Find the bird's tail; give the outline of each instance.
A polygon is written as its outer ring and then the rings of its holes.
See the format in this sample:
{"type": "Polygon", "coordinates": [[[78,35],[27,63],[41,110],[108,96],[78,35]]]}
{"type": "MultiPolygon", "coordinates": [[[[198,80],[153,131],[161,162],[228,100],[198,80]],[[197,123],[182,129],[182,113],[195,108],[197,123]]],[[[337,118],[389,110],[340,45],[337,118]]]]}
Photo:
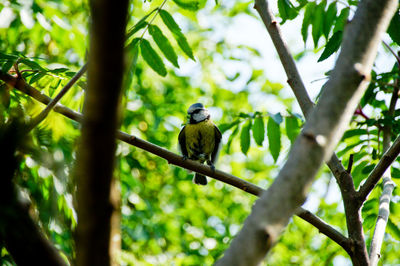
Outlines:
{"type": "Polygon", "coordinates": [[[205,185],[207,184],[207,180],[206,176],[202,175],[203,174],[196,173],[193,179],[193,182],[196,184],[201,185],[205,185]]]}

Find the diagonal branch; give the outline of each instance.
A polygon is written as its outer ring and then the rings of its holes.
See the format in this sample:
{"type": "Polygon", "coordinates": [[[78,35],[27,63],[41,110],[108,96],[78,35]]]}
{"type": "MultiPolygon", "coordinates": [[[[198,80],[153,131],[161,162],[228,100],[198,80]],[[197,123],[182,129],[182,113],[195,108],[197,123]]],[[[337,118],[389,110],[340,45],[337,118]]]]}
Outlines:
{"type": "MultiPolygon", "coordinates": [[[[383,191],[379,203],[379,208],[377,221],[375,227],[374,233],[371,241],[370,250],[370,262],[372,266],[377,265],[380,257],[380,252],[386,227],[390,212],[390,207],[391,196],[395,186],[394,182],[391,179],[390,167],[384,172],[383,181],[383,191]]],[[[398,79],[396,79],[388,111],[388,118],[393,117],[395,109],[396,104],[398,99],[399,85],[398,79]]],[[[390,146],[392,133],[392,124],[390,123],[383,126],[383,151],[386,152],[390,146]]]]}
{"type": "Polygon", "coordinates": [[[400,136],[398,136],[392,145],[384,154],[381,159],[372,171],[368,177],[366,181],[360,188],[356,195],[357,200],[360,205],[364,202],[372,190],[376,185],[379,181],[384,173],[397,157],[400,153],[400,136]]]}
{"type": "MultiPolygon", "coordinates": [[[[220,265],[258,265],[274,244],[296,210],[304,201],[314,178],[324,161],[330,158],[334,148],[340,139],[354,112],[358,103],[367,87],[369,76],[381,38],[381,34],[386,30],[398,4],[398,0],[383,0],[378,2],[374,0],[365,0],[360,3],[352,21],[345,30],[341,52],[329,80],[325,85],[319,102],[310,114],[302,132],[292,147],[287,160],[274,182],[261,196],[256,202],[250,215],[246,220],[242,229],[234,239],[222,258],[215,264],[220,265]]],[[[365,251],[352,257],[353,263],[357,265],[367,265],[369,260],[364,246],[365,251]]],[[[264,1],[266,8],[268,2],[264,1]]]]}
{"type": "Polygon", "coordinates": [[[379,207],[378,216],[370,248],[370,257],[371,265],[377,265],[380,257],[380,252],[385,232],[386,227],[390,212],[390,206],[391,196],[395,186],[394,182],[391,180],[390,176],[385,176],[383,179],[383,191],[379,203],[379,207]]]}
{"type": "MultiPolygon", "coordinates": [[[[165,159],[171,164],[204,174],[225,183],[233,186],[253,195],[258,196],[265,190],[251,183],[229,174],[218,170],[213,171],[207,166],[191,160],[183,160],[182,157],[163,148],[151,143],[136,137],[120,131],[117,131],[116,138],[122,141],[165,159]]],[[[300,207],[296,213],[299,217],[313,225],[322,233],[344,248],[348,252],[350,252],[351,247],[349,239],[344,236],[334,228],[312,213],[300,207]]],[[[23,92],[44,104],[51,102],[51,98],[41,93],[25,82],[17,82],[14,76],[0,72],[0,79],[11,85],[14,84],[18,84],[15,88],[23,92]]],[[[81,122],[83,118],[81,114],[59,104],[55,106],[55,111],[77,122],[81,122]]]]}
{"type": "MultiPolygon", "coordinates": [[[[296,66],[293,58],[282,36],[279,25],[276,21],[271,11],[268,6],[268,2],[264,0],[256,0],[255,7],[262,19],[274,44],[283,66],[288,77],[288,82],[292,89],[305,117],[308,118],[309,114],[314,107],[314,104],[310,98],[305,88],[296,66]]],[[[362,227],[361,213],[359,211],[359,206],[356,205],[354,199],[356,191],[352,177],[349,171],[346,170],[335,153],[333,153],[332,157],[327,163],[339,186],[343,199],[347,226],[350,237],[355,241],[354,252],[359,253],[366,253],[365,244],[362,227]]]]}
{"type": "MultiPolygon", "coordinates": [[[[288,82],[298,102],[305,117],[308,118],[309,114],[314,107],[314,104],[308,94],[296,66],[293,56],[292,56],[286,43],[283,39],[279,25],[268,6],[268,2],[264,0],[255,0],[255,7],[263,21],[274,44],[288,78],[288,82]]],[[[326,163],[334,175],[339,185],[343,184],[342,180],[347,178],[346,183],[352,182],[352,176],[344,174],[346,171],[337,156],[333,154],[331,159],[326,163]]],[[[344,189],[350,193],[355,192],[354,187],[352,190],[350,186],[344,189]]]]}
{"type": "Polygon", "coordinates": [[[294,60],[285,41],[283,40],[279,25],[275,19],[274,16],[268,6],[268,2],[265,0],[256,0],[254,8],[257,10],[265,25],[276,49],[283,67],[287,75],[288,79],[288,83],[291,87],[297,99],[301,109],[307,119],[309,115],[314,106],[314,104],[308,95],[308,94],[299,73],[294,60]]]}
{"type": "Polygon", "coordinates": [[[85,64],[71,79],[62,89],[51,101],[39,115],[35,117],[28,127],[28,131],[29,131],[35,127],[43,121],[54,107],[69,90],[79,79],[86,71],[87,69],[87,64],[85,64]]]}
{"type": "Polygon", "coordinates": [[[396,59],[396,60],[398,63],[400,67],[400,59],[399,55],[395,53],[391,47],[384,41],[383,42],[384,46],[389,50],[396,59]]]}
{"type": "Polygon", "coordinates": [[[321,233],[327,236],[338,244],[349,254],[350,254],[354,251],[350,250],[352,249],[351,241],[340,233],[340,232],[336,230],[324,221],[317,216],[311,213],[311,212],[300,207],[295,214],[304,220],[315,226],[321,233]]]}
{"type": "MultiPolygon", "coordinates": [[[[4,81],[8,86],[13,87],[19,91],[33,98],[42,103],[46,104],[50,103],[52,99],[46,95],[42,93],[27,83],[26,81],[21,78],[16,77],[4,72],[0,71],[0,80],[4,81]]],[[[60,104],[56,104],[54,108],[55,111],[62,114],[67,117],[80,123],[81,123],[83,118],[81,114],[68,108],[60,104]]]]}

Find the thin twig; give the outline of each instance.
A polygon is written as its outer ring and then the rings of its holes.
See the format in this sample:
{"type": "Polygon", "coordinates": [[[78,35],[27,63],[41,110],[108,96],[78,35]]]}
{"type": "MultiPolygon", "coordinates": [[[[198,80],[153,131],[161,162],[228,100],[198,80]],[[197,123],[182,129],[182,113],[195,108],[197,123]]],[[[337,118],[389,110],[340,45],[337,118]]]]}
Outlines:
{"type": "MultiPolygon", "coordinates": [[[[156,145],[121,131],[117,131],[116,138],[122,141],[165,159],[171,164],[204,174],[225,183],[233,186],[253,195],[258,196],[265,190],[251,183],[229,174],[218,170],[212,170],[210,167],[188,159],[185,160],[180,156],[156,145]]],[[[299,217],[316,227],[320,232],[328,237],[341,246],[347,251],[350,247],[350,243],[348,239],[331,226],[318,217],[307,210],[299,207],[297,214],[299,217]]],[[[43,94],[22,80],[22,82],[17,82],[16,78],[8,74],[0,72],[0,79],[4,81],[18,90],[28,95],[44,104],[51,102],[51,98],[43,94]]],[[[77,122],[82,122],[83,116],[79,113],[72,110],[58,103],[54,109],[57,112],[77,122]]]]}
{"type": "Polygon", "coordinates": [[[33,118],[31,123],[28,126],[28,131],[32,130],[34,128],[43,121],[54,107],[69,90],[79,79],[87,70],[87,62],[71,79],[62,89],[56,96],[54,99],[52,99],[42,112],[34,118],[33,118]]]}
{"type": "Polygon", "coordinates": [[[165,4],[167,0],[164,0],[159,7],[158,7],[156,12],[152,18],[146,26],[142,33],[141,38],[140,36],[140,41],[142,40],[149,27],[155,19],[159,13],[162,8],[165,4]]]}
{"type": "Polygon", "coordinates": [[[380,199],[378,216],[370,248],[370,265],[377,265],[380,258],[380,252],[385,232],[386,227],[390,212],[390,207],[391,196],[395,186],[394,182],[391,180],[390,176],[385,176],[383,179],[383,191],[380,199]]]}
{"type": "Polygon", "coordinates": [[[400,67],[400,58],[393,50],[385,41],[382,41],[384,45],[392,54],[396,59],[400,67]]]}
{"type": "Polygon", "coordinates": [[[400,136],[398,136],[392,145],[384,154],[378,163],[372,171],[364,183],[357,192],[356,196],[358,203],[361,206],[364,202],[372,190],[376,185],[379,181],[384,173],[387,169],[393,162],[396,159],[400,152],[400,136]]]}
{"type": "MultiPolygon", "coordinates": [[[[370,264],[373,266],[377,265],[380,258],[380,252],[388,219],[389,219],[390,209],[389,207],[391,199],[391,196],[395,186],[394,182],[391,179],[390,167],[384,172],[383,181],[383,190],[382,194],[380,198],[378,215],[370,247],[370,264]]],[[[394,88],[392,94],[387,116],[390,118],[392,118],[394,114],[396,104],[398,99],[399,85],[398,79],[396,79],[394,88]]],[[[392,133],[392,124],[390,123],[383,126],[383,151],[386,152],[390,146],[392,133]]]]}
{"type": "Polygon", "coordinates": [[[296,215],[305,220],[319,229],[320,232],[327,236],[341,246],[346,252],[350,254],[352,252],[351,249],[351,245],[349,239],[344,236],[343,235],[317,216],[306,210],[300,207],[296,213],[296,215]]]}
{"type": "Polygon", "coordinates": [[[349,159],[348,166],[346,172],[347,170],[347,173],[351,174],[353,164],[354,154],[350,154],[349,159]]]}

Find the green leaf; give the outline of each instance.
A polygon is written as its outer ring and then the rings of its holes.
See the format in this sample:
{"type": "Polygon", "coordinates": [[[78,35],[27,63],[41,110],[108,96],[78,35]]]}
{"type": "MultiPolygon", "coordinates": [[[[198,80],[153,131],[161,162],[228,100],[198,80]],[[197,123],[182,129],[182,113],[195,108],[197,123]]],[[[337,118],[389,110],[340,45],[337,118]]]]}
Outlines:
{"type": "Polygon", "coordinates": [[[240,140],[241,151],[246,155],[249,149],[250,145],[250,131],[252,124],[252,122],[249,118],[245,124],[242,129],[241,131],[240,140]]]}
{"type": "Polygon", "coordinates": [[[282,123],[283,121],[282,115],[279,113],[277,113],[273,115],[271,113],[270,116],[278,125],[282,123]]]}
{"type": "Polygon", "coordinates": [[[400,15],[399,13],[400,11],[398,10],[392,19],[388,29],[387,31],[392,40],[398,45],[400,45],[400,15]]]}
{"type": "Polygon", "coordinates": [[[357,128],[359,129],[354,129],[348,130],[343,134],[342,141],[348,138],[355,136],[357,136],[369,134],[369,131],[365,129],[357,128]]]}
{"type": "Polygon", "coordinates": [[[336,0],[329,5],[329,6],[324,17],[323,32],[325,38],[328,38],[330,30],[334,24],[335,18],[336,20],[337,9],[336,4],[337,4],[336,0]]]}
{"type": "Polygon", "coordinates": [[[298,119],[294,116],[289,116],[291,117],[286,117],[285,122],[286,133],[291,143],[294,143],[297,137],[300,132],[300,127],[298,121],[298,119]]]}
{"type": "Polygon", "coordinates": [[[238,116],[241,118],[251,118],[251,115],[243,112],[240,112],[238,116]]]}
{"type": "Polygon", "coordinates": [[[142,40],[139,38],[134,38],[127,47],[126,47],[128,51],[133,52],[135,48],[136,49],[138,47],[138,43],[142,40]]]}
{"type": "Polygon", "coordinates": [[[227,81],[228,80],[232,82],[235,81],[239,76],[240,78],[240,72],[238,72],[232,77],[227,77],[227,81]]]}
{"type": "Polygon", "coordinates": [[[226,145],[226,153],[229,154],[230,152],[231,142],[232,144],[233,139],[238,133],[240,128],[240,124],[236,124],[236,126],[233,131],[228,140],[228,141],[226,145]]]}
{"type": "Polygon", "coordinates": [[[270,116],[268,120],[267,129],[267,133],[269,145],[269,149],[274,160],[276,162],[279,156],[281,148],[281,134],[279,124],[270,116]]]}
{"type": "Polygon", "coordinates": [[[366,175],[362,173],[363,169],[367,166],[369,162],[367,161],[363,161],[360,163],[353,169],[352,174],[354,182],[354,184],[355,188],[359,188],[358,187],[362,181],[363,181],[365,177],[366,179],[366,175]]]}
{"type": "Polygon", "coordinates": [[[47,74],[44,74],[46,73],[40,72],[35,74],[34,74],[31,79],[30,78],[29,84],[32,84],[38,81],[47,74]]]}
{"type": "Polygon", "coordinates": [[[218,127],[222,134],[229,129],[238,124],[239,124],[240,120],[239,121],[238,119],[230,123],[225,123],[218,126],[218,127]]]}
{"type": "Polygon", "coordinates": [[[304,43],[306,43],[308,36],[308,28],[312,21],[312,14],[314,13],[316,5],[315,2],[311,2],[307,4],[305,10],[304,17],[301,29],[301,33],[303,38],[304,43]]]}
{"type": "Polygon", "coordinates": [[[167,72],[164,64],[159,56],[156,52],[151,46],[149,41],[142,39],[140,46],[141,53],[144,59],[151,68],[161,76],[166,76],[167,72]]]}
{"type": "Polygon", "coordinates": [[[127,34],[126,39],[130,38],[133,35],[138,31],[143,28],[148,24],[146,21],[147,18],[153,13],[157,10],[159,9],[157,8],[156,8],[151,11],[151,12],[146,15],[141,19],[132,27],[129,30],[127,34]]]}
{"type": "Polygon", "coordinates": [[[326,3],[326,0],[324,0],[318,5],[316,7],[312,16],[312,35],[315,49],[318,45],[318,42],[322,34],[323,28],[324,11],[326,3]]]}
{"type": "Polygon", "coordinates": [[[265,132],[264,121],[262,116],[258,116],[254,119],[254,123],[252,127],[253,135],[253,137],[257,145],[262,146],[263,140],[264,142],[265,132]]]}
{"type": "Polygon", "coordinates": [[[371,214],[367,216],[363,219],[363,225],[364,229],[368,230],[373,228],[373,227],[375,224],[377,219],[377,215],[373,213],[374,214],[371,214]]]}
{"type": "Polygon", "coordinates": [[[181,49],[187,56],[193,60],[195,60],[193,54],[192,50],[189,45],[186,38],[183,34],[180,28],[173,18],[168,12],[164,10],[160,10],[160,15],[164,23],[169,29],[173,35],[181,49]]]}
{"type": "Polygon", "coordinates": [[[350,12],[350,8],[346,8],[342,9],[339,15],[336,20],[335,26],[333,32],[334,33],[338,31],[344,31],[344,28],[347,23],[347,20],[350,12]]]}
{"type": "Polygon", "coordinates": [[[333,34],[333,35],[328,41],[323,52],[318,60],[318,62],[320,62],[326,59],[338,50],[341,44],[343,33],[342,31],[338,31],[333,34]]]}
{"type": "Polygon", "coordinates": [[[138,31],[143,28],[147,25],[149,24],[147,22],[143,20],[143,21],[138,22],[138,24],[137,24],[131,28],[127,34],[126,39],[130,38],[133,35],[138,31]]]}
{"type": "Polygon", "coordinates": [[[0,58],[1,62],[3,60],[17,60],[18,58],[18,56],[14,55],[5,54],[1,52],[0,53],[0,58]]]}
{"type": "Polygon", "coordinates": [[[373,198],[371,199],[366,201],[363,206],[362,209],[362,213],[363,215],[367,215],[372,212],[373,213],[378,210],[379,199],[373,198]]]}
{"type": "Polygon", "coordinates": [[[31,69],[40,71],[47,72],[47,70],[42,67],[36,62],[26,58],[22,59],[21,58],[20,62],[31,68],[31,69]]]}
{"type": "Polygon", "coordinates": [[[155,42],[158,46],[167,59],[176,67],[179,68],[177,55],[176,54],[168,39],[165,36],[160,29],[160,28],[154,25],[150,25],[149,28],[149,32],[152,36],[155,42]]]}
{"type": "Polygon", "coordinates": [[[282,24],[288,19],[290,20],[295,18],[298,14],[298,12],[290,1],[291,0],[278,0],[278,9],[282,20],[281,24],[282,24]]]}
{"type": "Polygon", "coordinates": [[[372,164],[368,165],[361,170],[361,173],[364,174],[368,174],[375,168],[376,164],[372,164]]]}
{"type": "Polygon", "coordinates": [[[391,175],[393,179],[399,179],[400,177],[400,170],[398,168],[392,167],[391,168],[391,175]]]}
{"type": "Polygon", "coordinates": [[[392,221],[391,217],[389,217],[387,225],[388,233],[394,238],[398,241],[400,241],[400,228],[392,221]]]}
{"type": "Polygon", "coordinates": [[[173,0],[178,6],[184,9],[192,11],[196,11],[200,9],[200,2],[197,0],[173,0]]]}
{"type": "Polygon", "coordinates": [[[130,58],[129,56],[130,61],[128,67],[127,65],[128,73],[126,76],[127,77],[124,83],[124,86],[128,89],[131,87],[132,81],[135,74],[137,62],[139,51],[139,43],[141,39],[139,38],[134,38],[131,43],[127,46],[127,49],[130,53],[130,58]]]}
{"type": "Polygon", "coordinates": [[[6,60],[4,64],[1,67],[1,71],[6,72],[8,72],[10,70],[17,60],[18,59],[9,59],[11,60],[6,60]]]}

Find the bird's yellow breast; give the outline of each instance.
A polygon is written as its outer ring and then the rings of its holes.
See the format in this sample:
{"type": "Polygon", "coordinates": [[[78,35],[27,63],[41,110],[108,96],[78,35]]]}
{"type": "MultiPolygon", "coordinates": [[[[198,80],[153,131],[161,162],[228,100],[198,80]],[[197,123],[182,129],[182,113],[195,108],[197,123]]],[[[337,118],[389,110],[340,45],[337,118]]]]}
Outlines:
{"type": "Polygon", "coordinates": [[[210,120],[206,120],[195,124],[187,124],[185,127],[186,143],[186,147],[188,152],[189,158],[194,157],[192,156],[199,157],[204,157],[205,160],[209,159],[209,157],[213,151],[215,146],[215,125],[210,120]]]}

